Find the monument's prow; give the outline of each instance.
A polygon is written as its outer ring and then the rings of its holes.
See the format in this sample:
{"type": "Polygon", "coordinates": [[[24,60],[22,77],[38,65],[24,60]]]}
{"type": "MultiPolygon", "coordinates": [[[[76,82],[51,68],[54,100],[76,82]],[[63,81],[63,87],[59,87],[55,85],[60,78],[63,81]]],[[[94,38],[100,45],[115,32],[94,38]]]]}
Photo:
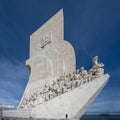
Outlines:
{"type": "Polygon", "coordinates": [[[108,74],[104,74],[104,64],[98,62],[98,56],[94,56],[92,63],[92,67],[88,72],[82,67],[76,71],[76,64],[74,48],[72,46],[69,42],[64,40],[63,29],[63,10],[61,10],[49,20],[30,36],[30,56],[26,63],[30,71],[29,80],[17,110],[14,114],[7,112],[6,116],[13,116],[17,117],[18,113],[23,113],[26,111],[27,115],[23,116],[23,114],[19,114],[19,117],[30,117],[36,118],[55,119],[65,119],[65,117],[72,119],[79,119],[83,114],[91,103],[106,84],[108,82],[109,76],[108,74]]]}
{"type": "Polygon", "coordinates": [[[39,105],[36,107],[32,109],[31,116],[32,116],[36,118],[45,118],[60,119],[58,118],[64,119],[66,114],[67,114],[69,119],[75,119],[79,120],[80,118],[84,113],[87,109],[91,103],[96,97],[106,84],[108,82],[109,76],[110,75],[106,74],[102,76],[93,80],[94,81],[86,82],[87,83],[80,85],[82,86],[77,87],[74,89],[67,92],[62,95],[59,96],[44,103],[39,105]]]}

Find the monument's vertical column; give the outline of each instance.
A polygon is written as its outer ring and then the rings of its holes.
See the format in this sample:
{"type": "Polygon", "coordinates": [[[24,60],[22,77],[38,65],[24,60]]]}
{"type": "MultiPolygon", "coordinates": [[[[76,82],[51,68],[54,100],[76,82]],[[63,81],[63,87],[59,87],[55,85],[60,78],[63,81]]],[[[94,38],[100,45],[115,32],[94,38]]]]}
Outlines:
{"type": "MultiPolygon", "coordinates": [[[[30,36],[30,58],[26,61],[26,65],[29,67],[30,71],[29,81],[26,88],[23,96],[20,103],[19,108],[21,107],[25,99],[25,101],[29,101],[31,96],[33,95],[35,91],[39,91],[40,92],[45,85],[55,80],[62,75],[66,73],[71,73],[75,71],[75,56],[73,47],[66,41],[64,41],[63,36],[64,36],[63,33],[64,32],[63,28],[63,10],[61,10],[49,20],[41,27],[30,36]]],[[[27,105],[26,108],[28,108],[27,105]]]]}

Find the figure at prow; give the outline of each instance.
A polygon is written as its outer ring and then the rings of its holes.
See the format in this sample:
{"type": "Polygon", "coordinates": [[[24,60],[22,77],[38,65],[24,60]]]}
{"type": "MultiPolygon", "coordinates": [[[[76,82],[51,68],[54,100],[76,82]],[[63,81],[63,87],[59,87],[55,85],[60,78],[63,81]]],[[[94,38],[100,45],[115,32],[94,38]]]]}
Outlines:
{"type": "Polygon", "coordinates": [[[104,67],[104,64],[102,63],[98,63],[98,56],[95,56],[93,59],[92,64],[93,62],[93,67],[97,68],[100,67],[98,68],[104,67]]]}
{"type": "Polygon", "coordinates": [[[103,75],[104,73],[104,68],[103,70],[104,64],[99,62],[98,61],[98,56],[95,56],[92,61],[93,66],[92,67],[89,71],[89,74],[93,75],[91,76],[99,77],[103,75]]]}

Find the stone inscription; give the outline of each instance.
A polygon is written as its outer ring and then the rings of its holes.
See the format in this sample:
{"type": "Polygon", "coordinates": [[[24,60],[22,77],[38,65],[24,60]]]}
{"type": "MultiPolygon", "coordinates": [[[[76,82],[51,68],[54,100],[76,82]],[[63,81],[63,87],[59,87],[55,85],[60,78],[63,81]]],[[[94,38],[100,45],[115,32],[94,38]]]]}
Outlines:
{"type": "Polygon", "coordinates": [[[51,43],[52,39],[52,32],[49,32],[47,33],[43,36],[41,38],[41,42],[36,45],[35,46],[35,55],[39,53],[43,47],[44,48],[47,44],[51,43]]]}

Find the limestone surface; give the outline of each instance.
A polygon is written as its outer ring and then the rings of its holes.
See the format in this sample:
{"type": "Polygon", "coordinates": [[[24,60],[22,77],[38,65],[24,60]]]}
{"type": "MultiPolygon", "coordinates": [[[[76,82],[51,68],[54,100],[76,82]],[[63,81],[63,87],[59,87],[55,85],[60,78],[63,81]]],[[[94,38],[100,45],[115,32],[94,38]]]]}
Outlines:
{"type": "Polygon", "coordinates": [[[61,10],[49,20],[42,26],[30,36],[30,58],[26,61],[26,65],[27,65],[30,71],[29,81],[26,88],[20,103],[18,109],[22,107],[20,106],[26,102],[25,100],[30,98],[30,96],[32,96],[34,92],[43,88],[45,84],[49,84],[52,82],[60,76],[64,75],[64,73],[72,73],[74,72],[76,68],[75,59],[75,55],[74,50],[70,43],[69,42],[64,40],[63,36],[64,31],[63,28],[63,10],[61,10]]]}

